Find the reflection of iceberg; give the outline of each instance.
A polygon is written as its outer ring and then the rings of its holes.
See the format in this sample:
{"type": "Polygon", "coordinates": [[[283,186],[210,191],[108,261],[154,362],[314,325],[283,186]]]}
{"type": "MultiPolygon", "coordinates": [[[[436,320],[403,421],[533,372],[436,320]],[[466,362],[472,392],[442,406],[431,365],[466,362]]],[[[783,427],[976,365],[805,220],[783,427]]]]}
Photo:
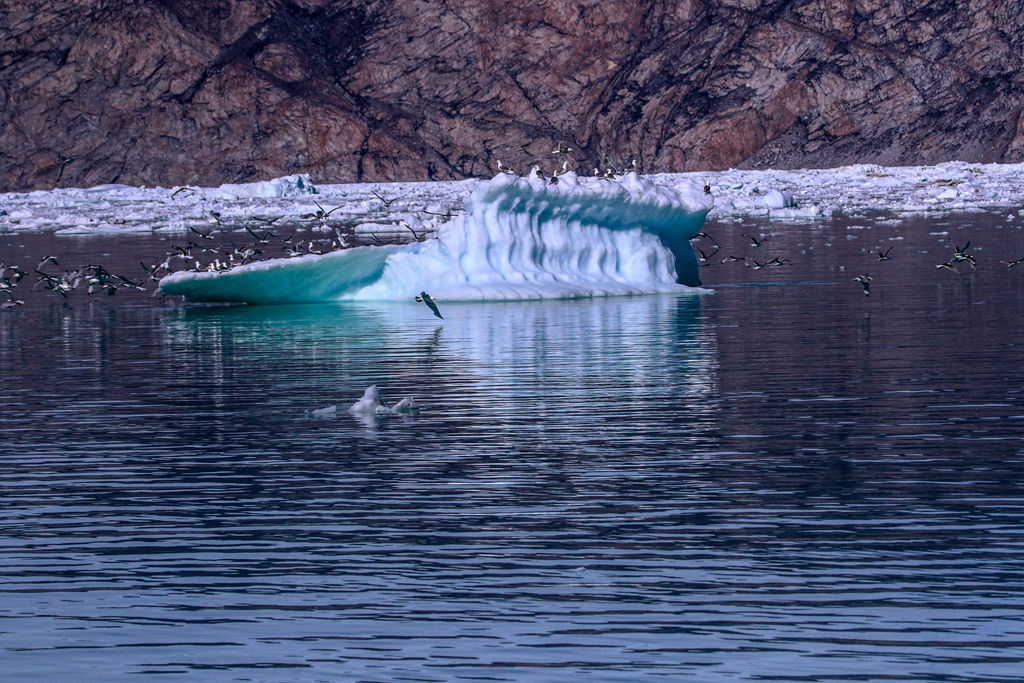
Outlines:
{"type": "Polygon", "coordinates": [[[684,184],[670,189],[630,173],[618,180],[580,177],[568,172],[554,186],[541,179],[500,175],[477,189],[468,202],[466,215],[443,225],[436,240],[400,246],[359,247],[326,254],[248,264],[223,272],[178,272],[161,280],[164,294],[183,295],[190,301],[229,301],[255,303],[285,303],[354,300],[411,300],[424,289],[445,301],[562,298],[678,291],[699,284],[697,262],[688,240],[698,232],[713,202],[696,185],[684,184]]]}
{"type": "Polygon", "coordinates": [[[187,367],[190,386],[203,386],[205,397],[217,405],[259,404],[261,413],[298,414],[336,404],[336,418],[348,423],[348,407],[373,383],[385,397],[414,396],[433,428],[484,428],[492,439],[496,429],[522,429],[542,414],[600,426],[622,406],[643,407],[653,412],[684,407],[690,420],[709,418],[715,412],[712,396],[717,386],[714,331],[701,317],[702,297],[670,296],[618,297],[588,301],[496,302],[487,306],[452,302],[443,323],[421,312],[421,304],[365,302],[302,306],[191,307],[168,316],[165,326],[166,352],[187,367]]]}

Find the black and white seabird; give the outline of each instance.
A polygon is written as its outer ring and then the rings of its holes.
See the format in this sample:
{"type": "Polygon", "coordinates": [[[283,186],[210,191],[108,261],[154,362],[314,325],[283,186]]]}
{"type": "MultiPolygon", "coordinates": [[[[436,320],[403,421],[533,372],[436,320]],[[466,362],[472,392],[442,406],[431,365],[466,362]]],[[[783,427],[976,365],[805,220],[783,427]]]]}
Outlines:
{"type": "MultiPolygon", "coordinates": [[[[384,204],[385,208],[390,208],[391,204],[404,197],[406,195],[402,195],[392,198],[386,198],[374,190],[371,190],[371,194],[372,194],[384,204]]],[[[331,210],[336,210],[337,206],[336,208],[331,210]]]]}
{"type": "Polygon", "coordinates": [[[62,178],[65,170],[68,165],[74,161],[76,157],[70,156],[63,159],[62,160],[56,180],[54,184],[58,184],[62,178]]]}
{"type": "Polygon", "coordinates": [[[443,317],[440,313],[439,310],[432,297],[423,290],[416,299],[417,301],[421,301],[428,306],[436,317],[443,319],[443,317]]]}
{"type": "Polygon", "coordinates": [[[193,226],[189,225],[188,227],[190,231],[198,235],[202,239],[208,239],[212,240],[215,229],[211,229],[207,232],[203,232],[193,226]]]}
{"type": "Polygon", "coordinates": [[[52,255],[48,255],[42,259],[36,267],[37,272],[42,268],[48,263],[52,263],[55,265],[60,265],[58,261],[56,256],[52,255]]]}
{"type": "Polygon", "coordinates": [[[951,260],[952,263],[967,262],[974,269],[976,265],[976,259],[967,252],[971,244],[969,240],[963,247],[954,246],[954,254],[951,260]]]}

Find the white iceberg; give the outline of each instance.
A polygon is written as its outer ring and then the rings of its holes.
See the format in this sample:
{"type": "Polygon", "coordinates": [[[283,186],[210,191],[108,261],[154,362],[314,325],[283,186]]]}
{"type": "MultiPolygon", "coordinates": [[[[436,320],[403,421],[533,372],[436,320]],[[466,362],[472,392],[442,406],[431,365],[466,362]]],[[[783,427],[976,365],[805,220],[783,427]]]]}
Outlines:
{"type": "Polygon", "coordinates": [[[277,198],[319,194],[318,190],[313,183],[309,174],[297,174],[276,178],[271,180],[240,184],[227,184],[205,191],[208,198],[234,199],[249,198],[277,198]]]}
{"type": "Polygon", "coordinates": [[[325,254],[259,262],[220,272],[177,272],[162,279],[159,289],[167,295],[183,295],[188,301],[265,303],[306,303],[354,300],[411,301],[423,290],[445,301],[566,298],[682,291],[700,284],[698,263],[689,240],[699,232],[714,202],[698,183],[683,182],[668,187],[631,173],[615,180],[579,177],[570,172],[558,177],[557,185],[540,178],[522,178],[503,173],[476,188],[466,205],[466,213],[440,226],[436,239],[404,245],[358,247],[325,254]]]}

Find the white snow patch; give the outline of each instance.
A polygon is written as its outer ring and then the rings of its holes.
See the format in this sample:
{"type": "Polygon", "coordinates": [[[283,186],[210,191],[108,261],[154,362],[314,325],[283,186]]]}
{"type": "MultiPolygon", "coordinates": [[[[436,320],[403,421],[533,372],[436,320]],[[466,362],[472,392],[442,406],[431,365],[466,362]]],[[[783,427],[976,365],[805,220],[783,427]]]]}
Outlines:
{"type": "MultiPolygon", "coordinates": [[[[408,220],[414,228],[442,223],[438,217],[421,213],[424,207],[436,214],[459,209],[482,180],[401,183],[315,184],[310,176],[302,174],[253,183],[224,185],[216,188],[154,188],[113,185],[0,194],[0,232],[28,232],[69,228],[58,216],[70,214],[87,218],[82,231],[108,233],[110,225],[121,225],[125,232],[137,231],[141,225],[158,231],[187,231],[189,225],[206,225],[212,210],[259,228],[252,216],[282,215],[289,221],[314,208],[311,196],[325,208],[341,207],[330,218],[352,222],[381,223],[408,220]],[[389,207],[374,192],[393,203],[389,207]]],[[[934,166],[894,167],[855,165],[829,169],[703,171],[645,175],[642,179],[668,189],[710,182],[716,206],[709,215],[718,220],[735,220],[748,216],[761,216],[773,220],[826,221],[835,211],[846,214],[890,212],[904,217],[914,215],[935,216],[954,212],[1011,211],[1024,216],[1024,164],[974,164],[950,162],[934,166]]]]}

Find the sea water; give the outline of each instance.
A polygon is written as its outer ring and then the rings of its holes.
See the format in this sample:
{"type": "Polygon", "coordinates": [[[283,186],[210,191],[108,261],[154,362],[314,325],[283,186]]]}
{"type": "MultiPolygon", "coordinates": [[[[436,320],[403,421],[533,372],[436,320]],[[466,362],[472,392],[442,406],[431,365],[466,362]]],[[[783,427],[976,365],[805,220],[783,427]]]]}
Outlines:
{"type": "MultiPolygon", "coordinates": [[[[27,292],[26,305],[0,311],[0,660],[7,680],[111,680],[144,675],[220,680],[760,680],[1019,680],[1024,649],[1024,269],[1003,264],[1024,255],[1024,239],[1012,216],[976,214],[939,219],[839,216],[823,224],[709,223],[697,244],[710,256],[700,274],[712,293],[559,301],[459,304],[439,301],[443,322],[420,303],[246,307],[186,306],[141,294],[110,297],[27,292]],[[412,395],[422,410],[410,416],[356,416],[346,410],[373,383],[390,403],[412,395]],[[977,263],[938,268],[968,241],[977,263]],[[871,275],[869,296],[853,277],[871,275]]],[[[1,236],[5,259],[26,263],[57,252],[68,267],[98,261],[123,272],[168,249],[167,237],[59,238],[44,234],[1,236]]]]}

